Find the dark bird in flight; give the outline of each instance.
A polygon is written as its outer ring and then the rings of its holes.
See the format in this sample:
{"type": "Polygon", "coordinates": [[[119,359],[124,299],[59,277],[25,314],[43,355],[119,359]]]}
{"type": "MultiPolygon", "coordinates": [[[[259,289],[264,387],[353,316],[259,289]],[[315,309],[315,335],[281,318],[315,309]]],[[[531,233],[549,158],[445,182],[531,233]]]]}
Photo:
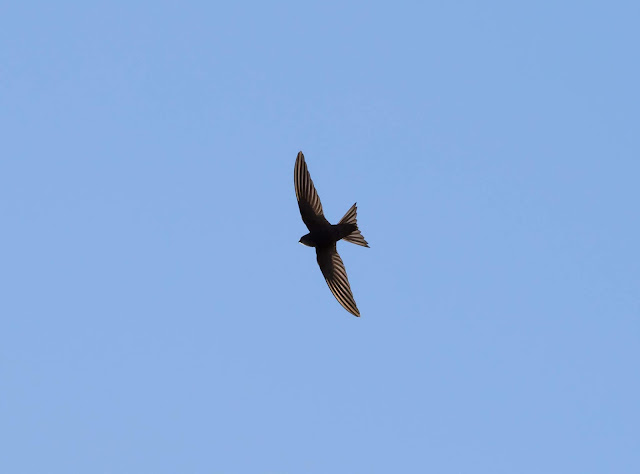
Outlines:
{"type": "Polygon", "coordinates": [[[369,247],[357,226],[357,210],[356,203],[350,208],[338,224],[333,225],[325,218],[320,200],[307,168],[303,153],[299,151],[294,168],[294,186],[302,219],[310,232],[300,238],[299,242],[307,246],[316,247],[317,260],[324,277],[331,291],[340,304],[353,315],[359,318],[360,314],[352,294],[344,265],[337,251],[336,246],[337,241],[344,240],[365,247],[369,247]]]}

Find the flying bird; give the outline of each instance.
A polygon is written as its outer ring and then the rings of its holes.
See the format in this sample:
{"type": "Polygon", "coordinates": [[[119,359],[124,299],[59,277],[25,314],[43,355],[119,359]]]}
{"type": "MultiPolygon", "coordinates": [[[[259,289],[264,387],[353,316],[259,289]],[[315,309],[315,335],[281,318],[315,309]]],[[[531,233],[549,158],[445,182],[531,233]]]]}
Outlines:
{"type": "Polygon", "coordinates": [[[307,168],[303,153],[299,151],[294,168],[294,187],[302,219],[310,232],[300,238],[299,242],[307,246],[316,248],[317,260],[323,275],[332,293],[337,300],[347,311],[356,316],[360,315],[351,291],[346,271],[342,260],[337,251],[336,246],[337,241],[342,240],[366,247],[370,247],[357,227],[357,202],[350,208],[338,224],[333,225],[325,218],[320,200],[307,168]]]}

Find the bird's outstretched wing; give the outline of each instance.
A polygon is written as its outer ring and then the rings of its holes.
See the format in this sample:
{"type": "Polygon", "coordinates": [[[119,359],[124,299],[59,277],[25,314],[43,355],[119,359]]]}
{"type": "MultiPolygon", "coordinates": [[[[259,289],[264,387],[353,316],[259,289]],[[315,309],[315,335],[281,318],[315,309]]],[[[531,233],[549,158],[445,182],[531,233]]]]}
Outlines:
{"type": "Polygon", "coordinates": [[[320,247],[316,248],[317,256],[317,260],[324,277],[331,291],[340,304],[349,312],[359,318],[360,314],[351,291],[346,271],[342,260],[337,251],[335,243],[329,247],[320,247]]]}
{"type": "Polygon", "coordinates": [[[322,205],[307,168],[303,153],[299,152],[295,163],[294,172],[294,185],[302,220],[310,231],[314,231],[320,227],[330,225],[323,214],[322,205]]]}

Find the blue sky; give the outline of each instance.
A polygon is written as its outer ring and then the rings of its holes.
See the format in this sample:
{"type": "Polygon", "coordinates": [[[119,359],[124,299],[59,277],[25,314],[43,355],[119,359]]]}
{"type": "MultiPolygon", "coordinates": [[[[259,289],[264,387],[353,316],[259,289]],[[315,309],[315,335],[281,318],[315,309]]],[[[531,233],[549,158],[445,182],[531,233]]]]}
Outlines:
{"type": "Polygon", "coordinates": [[[640,64],[637,2],[248,2],[222,5],[211,2],[9,2],[0,7],[0,213],[2,220],[0,271],[0,471],[10,473],[609,473],[640,473],[640,305],[639,288],[640,64]],[[360,227],[371,248],[338,244],[362,318],[350,316],[333,298],[316,264],[314,251],[297,243],[306,230],[299,216],[293,186],[293,164],[302,149],[329,220],[335,222],[357,201],[360,227]]]}

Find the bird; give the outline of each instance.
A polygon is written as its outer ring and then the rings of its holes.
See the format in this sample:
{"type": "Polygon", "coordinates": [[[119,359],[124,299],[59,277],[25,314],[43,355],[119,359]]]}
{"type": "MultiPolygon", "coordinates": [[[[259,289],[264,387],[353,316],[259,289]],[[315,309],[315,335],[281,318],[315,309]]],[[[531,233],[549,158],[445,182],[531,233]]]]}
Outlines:
{"type": "Polygon", "coordinates": [[[294,186],[301,217],[309,232],[300,238],[299,243],[316,249],[317,262],[330,290],[336,299],[347,311],[355,316],[361,317],[352,293],[343,261],[337,251],[336,244],[340,239],[368,248],[369,246],[360,231],[357,224],[357,203],[353,204],[338,224],[333,225],[325,218],[321,202],[309,173],[302,150],[297,156],[294,168],[294,186]]]}

